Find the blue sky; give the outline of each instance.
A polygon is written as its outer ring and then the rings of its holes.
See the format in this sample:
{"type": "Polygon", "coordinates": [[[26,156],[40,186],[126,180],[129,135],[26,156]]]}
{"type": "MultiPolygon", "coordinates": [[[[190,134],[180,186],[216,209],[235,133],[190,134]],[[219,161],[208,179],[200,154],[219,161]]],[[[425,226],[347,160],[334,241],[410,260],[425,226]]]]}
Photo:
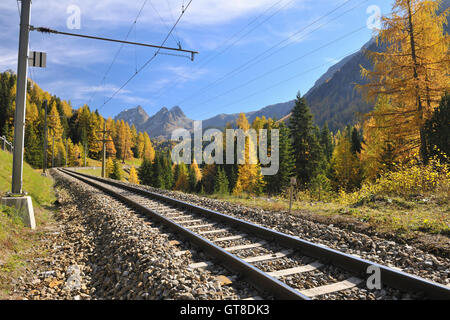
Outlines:
{"type": "MultiPolygon", "coordinates": [[[[392,4],[392,0],[193,0],[165,45],[176,48],[179,41],[183,48],[200,51],[193,62],[186,58],[160,54],[110,101],[104,104],[154,53],[154,49],[124,45],[104,80],[105,73],[119,50],[120,44],[56,35],[46,35],[35,32],[30,32],[30,50],[47,52],[47,69],[32,68],[29,74],[43,89],[71,102],[75,109],[88,102],[91,109],[98,109],[102,115],[115,117],[120,111],[140,105],[151,115],[164,106],[168,108],[178,104],[189,118],[197,120],[205,119],[217,114],[256,110],[268,105],[293,99],[299,89],[303,95],[329,67],[345,56],[359,49],[374,33],[366,24],[374,12],[370,10],[371,6],[378,6],[382,14],[388,14],[392,4]],[[341,7],[326,17],[315,21],[340,6],[341,7]]],[[[156,44],[161,43],[189,0],[148,0],[134,28],[133,23],[144,1],[98,0],[33,0],[31,22],[35,26],[45,26],[62,31],[120,39],[124,39],[133,25],[128,40],[156,44]],[[73,12],[67,10],[72,4],[80,8],[80,29],[69,29],[67,23],[73,12]]],[[[16,0],[1,0],[0,5],[0,72],[9,69],[16,70],[19,27],[19,14],[16,0]]]]}

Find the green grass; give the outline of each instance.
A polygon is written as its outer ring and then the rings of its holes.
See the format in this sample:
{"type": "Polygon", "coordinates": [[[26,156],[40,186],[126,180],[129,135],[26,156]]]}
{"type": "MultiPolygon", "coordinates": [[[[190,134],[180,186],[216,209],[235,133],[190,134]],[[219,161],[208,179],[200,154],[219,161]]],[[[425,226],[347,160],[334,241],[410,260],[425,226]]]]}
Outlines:
{"type": "MultiPolygon", "coordinates": [[[[13,208],[0,205],[0,299],[7,298],[11,298],[10,291],[12,287],[11,280],[19,276],[23,267],[27,266],[27,261],[31,259],[33,254],[40,254],[30,250],[38,240],[42,233],[40,229],[52,220],[50,212],[51,207],[56,198],[53,189],[53,179],[41,175],[41,170],[35,170],[24,162],[23,175],[23,190],[27,192],[32,197],[33,205],[37,227],[34,231],[24,226],[18,212],[13,208]]],[[[0,196],[11,190],[12,160],[12,154],[0,150],[0,196]]]]}
{"type": "MultiPolygon", "coordinates": [[[[55,198],[53,190],[53,182],[52,178],[41,176],[41,170],[35,170],[26,163],[24,163],[23,172],[23,190],[27,192],[32,198],[34,205],[41,207],[50,205],[54,202],[55,198]]],[[[12,165],[12,154],[0,150],[0,194],[4,194],[9,191],[11,191],[12,165]]]]}
{"type": "Polygon", "coordinates": [[[136,167],[136,168],[140,166],[142,162],[142,159],[137,158],[133,158],[129,160],[125,160],[125,162],[128,166],[129,165],[136,167]]]}

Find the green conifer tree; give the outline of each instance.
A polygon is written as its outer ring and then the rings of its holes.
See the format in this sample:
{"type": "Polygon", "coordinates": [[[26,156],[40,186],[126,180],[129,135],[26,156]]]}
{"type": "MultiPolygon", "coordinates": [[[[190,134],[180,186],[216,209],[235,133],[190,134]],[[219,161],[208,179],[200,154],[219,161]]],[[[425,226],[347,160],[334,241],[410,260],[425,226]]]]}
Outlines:
{"type": "Polygon", "coordinates": [[[214,188],[214,193],[223,195],[229,193],[229,185],[227,176],[222,166],[218,166],[217,173],[216,171],[216,176],[214,188]]]}
{"type": "Polygon", "coordinates": [[[119,161],[116,159],[114,159],[113,169],[112,172],[109,177],[112,179],[119,180],[121,180],[122,175],[121,168],[119,161]]]}
{"type": "Polygon", "coordinates": [[[299,92],[296,97],[294,109],[293,107],[289,127],[291,131],[295,160],[295,167],[298,185],[305,187],[317,173],[317,169],[321,160],[321,152],[317,137],[314,133],[313,128],[312,119],[313,117],[306,103],[306,100],[302,97],[299,92]]]}

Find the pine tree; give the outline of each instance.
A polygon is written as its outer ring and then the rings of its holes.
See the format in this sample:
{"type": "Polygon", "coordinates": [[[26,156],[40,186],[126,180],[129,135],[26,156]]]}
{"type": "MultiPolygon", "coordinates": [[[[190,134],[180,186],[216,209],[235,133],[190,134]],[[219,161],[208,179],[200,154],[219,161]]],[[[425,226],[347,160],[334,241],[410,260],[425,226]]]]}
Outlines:
{"type": "Polygon", "coordinates": [[[43,163],[42,154],[42,138],[36,133],[36,129],[33,125],[29,125],[25,127],[25,136],[24,157],[25,161],[33,167],[38,168],[42,167],[42,161],[43,163]]]}
{"type": "Polygon", "coordinates": [[[106,153],[108,157],[112,157],[115,158],[117,153],[117,151],[115,147],[114,142],[111,135],[108,134],[106,137],[106,138],[108,141],[106,143],[106,153]]]}
{"type": "Polygon", "coordinates": [[[284,122],[279,122],[276,127],[279,131],[279,169],[277,173],[278,174],[265,176],[265,180],[267,181],[266,189],[269,193],[274,194],[280,193],[282,191],[290,185],[290,178],[294,175],[295,171],[295,156],[294,158],[289,128],[285,124],[284,122]]]}
{"type": "Polygon", "coordinates": [[[102,144],[100,141],[103,137],[101,131],[103,131],[103,118],[99,117],[95,112],[89,113],[88,124],[89,127],[88,132],[88,142],[89,152],[90,156],[100,161],[101,157],[102,144]]]}
{"type": "Polygon", "coordinates": [[[424,155],[424,159],[427,160],[433,156],[437,156],[442,162],[448,162],[450,154],[450,93],[448,93],[443,96],[439,105],[434,111],[430,119],[425,122],[424,129],[424,140],[425,140],[423,153],[424,155]]]}
{"type": "Polygon", "coordinates": [[[165,183],[163,176],[163,172],[162,167],[161,158],[160,156],[156,156],[153,163],[152,168],[152,186],[156,187],[157,188],[162,188],[162,189],[166,188],[165,183]]]}
{"type": "Polygon", "coordinates": [[[363,148],[361,151],[361,159],[365,179],[371,181],[375,181],[386,168],[391,168],[391,164],[398,161],[401,156],[401,147],[397,144],[402,142],[394,139],[393,129],[389,127],[384,127],[384,116],[378,116],[385,113],[391,108],[390,103],[388,98],[384,96],[380,96],[378,99],[373,112],[368,116],[366,118],[363,124],[363,148]]]}
{"type": "Polygon", "coordinates": [[[214,193],[224,195],[229,193],[228,181],[227,176],[224,170],[221,166],[219,166],[216,175],[214,189],[214,193]]]}
{"type": "Polygon", "coordinates": [[[361,153],[362,147],[362,143],[360,135],[356,127],[353,127],[352,131],[351,132],[351,150],[353,154],[361,153]]]}
{"type": "Polygon", "coordinates": [[[170,190],[173,188],[174,182],[171,159],[169,155],[163,155],[161,156],[162,162],[162,172],[163,170],[162,179],[163,179],[165,183],[164,184],[166,189],[170,190]]]}
{"type": "Polygon", "coordinates": [[[138,169],[138,177],[141,184],[148,185],[152,185],[152,179],[153,175],[152,164],[149,160],[144,158],[143,161],[138,169]]]}
{"type": "Polygon", "coordinates": [[[333,142],[330,130],[329,130],[327,122],[326,121],[324,125],[322,128],[320,136],[320,144],[321,144],[323,148],[324,154],[326,157],[327,161],[330,161],[332,155],[333,149],[333,142]]]}
{"type": "Polygon", "coordinates": [[[215,180],[217,169],[215,164],[206,164],[203,169],[202,173],[202,177],[201,184],[202,188],[205,193],[212,194],[214,191],[215,180]]]}
{"type": "Polygon", "coordinates": [[[197,189],[197,181],[196,174],[192,166],[190,166],[188,172],[188,191],[192,193],[196,191],[197,189]]]}
{"type": "Polygon", "coordinates": [[[186,164],[182,163],[181,162],[178,166],[178,175],[177,179],[175,183],[174,189],[177,190],[185,192],[189,191],[189,187],[188,176],[189,175],[188,170],[186,164]]]}
{"type": "Polygon", "coordinates": [[[111,173],[109,176],[109,178],[117,180],[121,180],[122,174],[121,166],[118,160],[116,159],[114,159],[113,164],[113,168],[111,173]]]}
{"type": "Polygon", "coordinates": [[[321,150],[316,135],[314,134],[312,122],[312,116],[304,98],[298,92],[295,102],[294,109],[293,107],[289,126],[291,133],[295,158],[295,167],[298,186],[306,186],[317,173],[317,169],[321,160],[321,150]]]}
{"type": "Polygon", "coordinates": [[[112,171],[113,173],[114,163],[112,158],[108,158],[105,165],[105,176],[107,177],[111,177],[112,171]]]}
{"type": "Polygon", "coordinates": [[[393,143],[389,141],[386,141],[384,146],[382,148],[379,159],[380,167],[380,172],[386,172],[393,171],[395,168],[395,159],[396,161],[395,153],[393,145],[393,143]]]}
{"type": "Polygon", "coordinates": [[[193,159],[193,161],[190,166],[190,167],[193,171],[196,183],[198,183],[202,178],[201,170],[199,168],[197,163],[195,159],[193,159]]]}

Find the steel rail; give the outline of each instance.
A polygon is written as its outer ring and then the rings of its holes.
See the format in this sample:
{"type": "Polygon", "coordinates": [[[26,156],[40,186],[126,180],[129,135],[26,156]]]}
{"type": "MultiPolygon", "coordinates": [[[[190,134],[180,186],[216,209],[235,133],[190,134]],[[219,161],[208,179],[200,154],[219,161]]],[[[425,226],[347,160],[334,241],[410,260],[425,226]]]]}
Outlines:
{"type": "MultiPolygon", "coordinates": [[[[214,258],[220,261],[226,267],[230,270],[245,276],[256,287],[261,290],[266,290],[276,297],[281,299],[298,300],[310,300],[310,298],[302,294],[297,290],[289,286],[248,263],[221,248],[210,241],[182,226],[161,215],[155,211],[101,185],[92,181],[88,180],[94,178],[92,176],[84,177],[76,176],[82,174],[59,168],[59,170],[94,187],[107,193],[139,211],[160,222],[166,225],[179,234],[183,236],[200,247],[207,253],[214,258]]],[[[111,184],[106,181],[100,180],[102,183],[111,184]]]]}
{"type": "MultiPolygon", "coordinates": [[[[433,299],[441,299],[450,300],[450,287],[401,271],[345,253],[339,251],[334,249],[289,235],[261,226],[208,209],[133,186],[77,172],[74,174],[83,176],[136,193],[162,201],[178,207],[182,207],[189,210],[203,215],[214,220],[221,221],[231,225],[237,228],[271,241],[275,241],[280,244],[289,248],[298,250],[303,254],[332,264],[359,275],[366,276],[368,268],[372,266],[378,267],[380,271],[380,275],[382,284],[408,292],[419,292],[424,293],[426,297],[433,299]]],[[[63,170],[65,173],[69,170],[63,170]]]]}

